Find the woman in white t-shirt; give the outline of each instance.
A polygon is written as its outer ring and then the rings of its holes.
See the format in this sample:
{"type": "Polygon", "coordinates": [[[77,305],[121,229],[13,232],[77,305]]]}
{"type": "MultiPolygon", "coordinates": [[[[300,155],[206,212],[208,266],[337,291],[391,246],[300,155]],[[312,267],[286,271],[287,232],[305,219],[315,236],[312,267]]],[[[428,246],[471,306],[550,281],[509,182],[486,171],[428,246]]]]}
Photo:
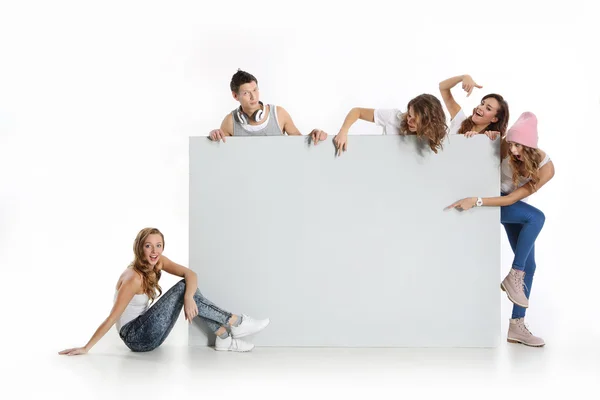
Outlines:
{"type": "Polygon", "coordinates": [[[507,103],[501,95],[492,93],[483,97],[479,105],[473,109],[471,115],[467,116],[461,107],[452,96],[451,89],[462,81],[462,87],[467,93],[467,98],[471,94],[474,88],[483,88],[472,79],[470,75],[460,75],[440,82],[439,87],[442,98],[450,114],[450,122],[449,134],[463,134],[467,137],[471,137],[477,134],[485,134],[492,140],[505,134],[509,119],[509,108],[507,103]]]}
{"type": "Polygon", "coordinates": [[[403,113],[398,109],[390,109],[354,108],[348,113],[338,134],[333,140],[338,155],[347,150],[348,138],[348,132],[351,126],[359,119],[374,123],[379,126],[383,127],[383,134],[397,135],[401,134],[408,135],[413,135],[426,140],[429,147],[435,154],[442,147],[441,143],[447,131],[446,117],[440,101],[434,96],[430,94],[422,94],[410,100],[407,106],[407,111],[403,113]]]}
{"type": "Polygon", "coordinates": [[[526,202],[527,197],[541,188],[554,176],[554,166],[548,155],[538,147],[537,118],[532,112],[524,112],[509,130],[501,145],[501,196],[488,198],[473,197],[460,200],[448,207],[466,211],[474,206],[501,206],[501,222],[505,228],[514,256],[511,270],[501,284],[501,288],[506,292],[509,299],[514,303],[512,317],[510,321],[507,341],[537,347],[545,346],[543,339],[533,335],[524,323],[525,312],[529,305],[529,297],[533,278],[536,267],[534,249],[536,240],[545,222],[545,216],[541,211],[526,202]]]}

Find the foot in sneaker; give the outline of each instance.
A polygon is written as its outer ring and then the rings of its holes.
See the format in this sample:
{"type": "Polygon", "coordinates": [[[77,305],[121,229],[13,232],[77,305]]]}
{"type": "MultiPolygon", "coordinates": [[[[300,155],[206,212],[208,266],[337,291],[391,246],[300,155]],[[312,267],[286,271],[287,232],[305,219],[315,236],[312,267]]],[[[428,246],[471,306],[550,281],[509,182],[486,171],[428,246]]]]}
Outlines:
{"type": "Polygon", "coordinates": [[[544,339],[534,336],[530,331],[526,325],[523,318],[518,318],[516,319],[510,319],[509,329],[507,339],[508,342],[513,343],[520,343],[528,346],[537,347],[541,347],[545,345],[544,339]]]}
{"type": "Polygon", "coordinates": [[[512,268],[506,278],[502,281],[501,285],[501,289],[506,292],[508,297],[511,302],[524,308],[528,308],[528,300],[525,294],[524,288],[525,288],[524,278],[525,272],[512,268]]]}
{"type": "Polygon", "coordinates": [[[236,339],[230,336],[223,339],[218,336],[217,335],[215,343],[215,350],[218,351],[248,352],[254,348],[254,344],[249,343],[244,341],[240,339],[236,339]]]}
{"type": "Polygon", "coordinates": [[[254,334],[264,329],[270,322],[269,318],[261,320],[256,320],[249,316],[242,313],[241,317],[241,321],[238,326],[230,326],[232,336],[235,338],[238,338],[254,334]]]}

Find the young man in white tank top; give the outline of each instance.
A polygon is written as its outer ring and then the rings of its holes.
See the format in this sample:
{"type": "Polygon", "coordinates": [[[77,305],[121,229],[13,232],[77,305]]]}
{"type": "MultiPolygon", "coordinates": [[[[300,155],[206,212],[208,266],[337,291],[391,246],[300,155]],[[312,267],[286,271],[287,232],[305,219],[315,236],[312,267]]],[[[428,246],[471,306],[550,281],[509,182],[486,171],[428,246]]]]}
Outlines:
{"type": "MultiPolygon", "coordinates": [[[[294,123],[289,113],[283,107],[270,104],[265,105],[260,100],[260,94],[257,80],[252,74],[238,69],[232,77],[230,88],[234,99],[241,105],[226,115],[222,122],[220,129],[215,129],[209,133],[209,140],[226,142],[226,136],[278,136],[282,135],[297,136],[302,135],[294,123]]],[[[317,141],[327,139],[327,134],[319,129],[314,129],[309,135],[317,141]]]]}

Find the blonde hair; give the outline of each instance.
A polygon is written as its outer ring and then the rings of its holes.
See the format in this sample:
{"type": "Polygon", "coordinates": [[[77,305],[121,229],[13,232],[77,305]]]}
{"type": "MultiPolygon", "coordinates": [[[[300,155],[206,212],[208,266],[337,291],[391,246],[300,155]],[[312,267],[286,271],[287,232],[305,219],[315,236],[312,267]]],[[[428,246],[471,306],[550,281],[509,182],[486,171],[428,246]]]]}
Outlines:
{"type": "Polygon", "coordinates": [[[143,228],[138,234],[133,245],[134,255],[134,259],[129,266],[142,277],[142,288],[145,294],[153,301],[162,294],[162,290],[158,282],[161,276],[161,264],[160,260],[153,268],[148,262],[144,254],[144,245],[149,235],[158,234],[161,236],[164,249],[164,236],[157,228],[143,228]]]}
{"type": "Polygon", "coordinates": [[[539,172],[540,164],[542,160],[542,155],[540,150],[521,145],[522,147],[521,156],[521,160],[517,160],[511,154],[509,161],[513,174],[512,180],[515,187],[519,186],[520,177],[528,178],[531,180],[526,184],[530,184],[535,193],[537,190],[537,185],[540,181],[539,172]]]}
{"type": "Polygon", "coordinates": [[[417,130],[416,134],[418,138],[427,138],[430,149],[437,154],[438,150],[442,148],[442,141],[447,132],[446,117],[440,101],[434,96],[430,94],[421,94],[410,101],[407,106],[407,112],[401,115],[401,131],[404,135],[410,133],[408,127],[408,111],[412,106],[417,122],[417,130]]]}

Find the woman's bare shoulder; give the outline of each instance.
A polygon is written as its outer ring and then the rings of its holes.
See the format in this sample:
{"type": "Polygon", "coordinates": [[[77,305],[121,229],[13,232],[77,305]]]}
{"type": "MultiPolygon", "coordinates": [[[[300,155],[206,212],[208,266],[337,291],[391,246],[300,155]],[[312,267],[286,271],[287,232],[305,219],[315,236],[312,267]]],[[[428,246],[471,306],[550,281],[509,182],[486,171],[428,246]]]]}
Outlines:
{"type": "Polygon", "coordinates": [[[133,285],[137,288],[136,292],[141,291],[142,283],[142,279],[141,275],[132,268],[128,267],[121,275],[119,278],[116,289],[119,290],[122,284],[133,285]]]}

